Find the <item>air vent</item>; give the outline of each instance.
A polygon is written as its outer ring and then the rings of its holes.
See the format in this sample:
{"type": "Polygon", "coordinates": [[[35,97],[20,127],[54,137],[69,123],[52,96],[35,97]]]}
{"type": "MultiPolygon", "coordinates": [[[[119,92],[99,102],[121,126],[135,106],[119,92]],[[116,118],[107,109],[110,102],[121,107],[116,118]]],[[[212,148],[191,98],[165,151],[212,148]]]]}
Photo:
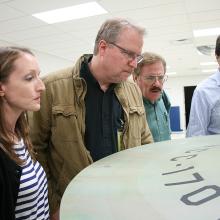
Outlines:
{"type": "Polygon", "coordinates": [[[182,38],[177,40],[172,40],[169,42],[173,45],[177,46],[181,45],[192,44],[192,39],[186,38],[182,38]]]}
{"type": "Polygon", "coordinates": [[[197,46],[197,50],[204,55],[211,56],[214,54],[215,46],[213,45],[204,45],[200,46],[197,46]]]}

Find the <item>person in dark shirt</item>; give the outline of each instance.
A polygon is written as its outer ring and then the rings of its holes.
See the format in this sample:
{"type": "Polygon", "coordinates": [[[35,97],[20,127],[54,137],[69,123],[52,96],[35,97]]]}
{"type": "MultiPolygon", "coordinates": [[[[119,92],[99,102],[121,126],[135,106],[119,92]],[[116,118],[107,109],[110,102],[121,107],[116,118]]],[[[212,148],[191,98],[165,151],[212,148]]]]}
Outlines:
{"type": "Polygon", "coordinates": [[[38,154],[38,158],[41,162],[47,172],[49,183],[49,200],[52,219],[59,219],[59,209],[61,198],[68,184],[76,174],[91,163],[121,150],[153,142],[151,134],[146,121],[146,117],[140,90],[136,84],[127,80],[136,66],[142,59],[141,52],[143,44],[144,29],[135,25],[124,19],[111,19],[104,22],[97,34],[93,54],[86,54],[80,57],[75,66],[57,72],[45,77],[44,81],[46,86],[46,90],[43,94],[41,111],[33,114],[32,140],[38,154]]]}

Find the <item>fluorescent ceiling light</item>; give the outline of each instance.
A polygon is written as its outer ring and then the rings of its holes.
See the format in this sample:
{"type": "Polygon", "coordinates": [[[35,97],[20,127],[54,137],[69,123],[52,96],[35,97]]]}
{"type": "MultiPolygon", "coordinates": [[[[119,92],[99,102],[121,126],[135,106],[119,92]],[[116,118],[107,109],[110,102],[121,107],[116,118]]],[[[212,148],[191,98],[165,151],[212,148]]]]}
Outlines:
{"type": "Polygon", "coordinates": [[[199,64],[202,66],[213,65],[217,65],[217,62],[203,62],[199,64]]]}
{"type": "Polygon", "coordinates": [[[33,16],[49,24],[50,24],[67,21],[70,20],[93,16],[107,13],[107,11],[103,8],[96,2],[88,2],[90,3],[81,4],[73,6],[67,7],[49,11],[38,13],[31,15],[33,16]]]}
{"type": "Polygon", "coordinates": [[[175,75],[177,73],[175,72],[168,72],[165,74],[170,75],[175,75]]]}
{"type": "Polygon", "coordinates": [[[193,30],[194,37],[199,37],[208,36],[219,35],[220,33],[220,28],[208,28],[210,29],[205,29],[193,30]]]}
{"type": "Polygon", "coordinates": [[[207,70],[202,70],[202,72],[214,72],[212,73],[216,72],[216,69],[205,69],[207,70]]]}

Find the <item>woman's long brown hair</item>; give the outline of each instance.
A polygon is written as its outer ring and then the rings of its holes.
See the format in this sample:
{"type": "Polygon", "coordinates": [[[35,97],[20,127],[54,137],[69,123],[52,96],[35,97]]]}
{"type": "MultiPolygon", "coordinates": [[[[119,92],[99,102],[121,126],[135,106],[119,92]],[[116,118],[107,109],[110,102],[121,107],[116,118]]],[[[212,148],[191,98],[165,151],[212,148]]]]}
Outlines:
{"type": "MultiPolygon", "coordinates": [[[[19,165],[22,165],[25,161],[21,160],[15,152],[13,147],[16,143],[14,141],[12,137],[15,135],[20,139],[22,138],[24,141],[24,143],[33,159],[35,158],[34,156],[33,147],[29,137],[29,128],[27,114],[26,112],[23,112],[19,117],[16,123],[15,128],[15,134],[13,134],[8,130],[6,126],[5,113],[2,108],[3,104],[3,99],[1,95],[0,98],[0,146],[10,158],[14,161],[19,165]]],[[[32,52],[28,49],[27,48],[15,47],[0,47],[0,82],[2,83],[7,82],[9,75],[14,71],[15,67],[14,62],[20,57],[22,53],[26,53],[30,54],[34,56],[32,52]]]]}

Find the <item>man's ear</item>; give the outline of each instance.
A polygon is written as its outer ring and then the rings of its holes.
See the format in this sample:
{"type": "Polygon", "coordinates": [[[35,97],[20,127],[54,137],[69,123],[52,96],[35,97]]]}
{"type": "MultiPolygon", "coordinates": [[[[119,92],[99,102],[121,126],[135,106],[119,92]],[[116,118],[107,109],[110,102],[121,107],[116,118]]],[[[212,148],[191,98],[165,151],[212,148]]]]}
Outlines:
{"type": "Polygon", "coordinates": [[[139,77],[135,74],[132,74],[133,78],[133,81],[136,82],[137,81],[137,77],[139,77]]]}
{"type": "Polygon", "coordinates": [[[99,49],[98,47],[99,51],[99,53],[102,57],[107,47],[107,42],[104,40],[100,40],[99,44],[98,45],[99,49]]]}

